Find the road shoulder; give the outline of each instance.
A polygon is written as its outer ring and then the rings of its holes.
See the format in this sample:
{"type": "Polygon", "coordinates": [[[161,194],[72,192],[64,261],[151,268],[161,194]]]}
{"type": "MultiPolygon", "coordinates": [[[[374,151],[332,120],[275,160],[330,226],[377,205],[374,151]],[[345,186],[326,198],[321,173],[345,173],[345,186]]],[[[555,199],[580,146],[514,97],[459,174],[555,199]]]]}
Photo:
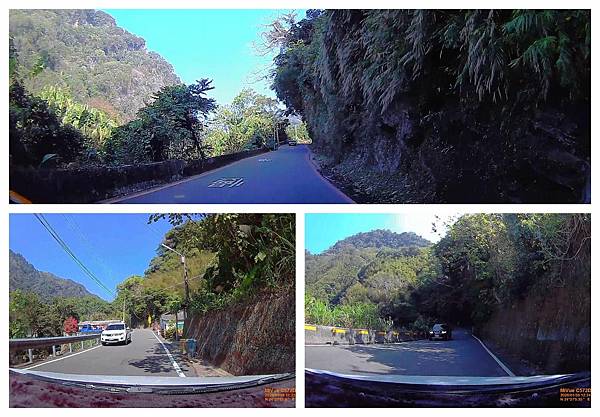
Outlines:
{"type": "Polygon", "coordinates": [[[271,151],[265,151],[254,155],[249,155],[245,157],[202,172],[198,174],[183,177],[175,181],[166,180],[162,181],[149,181],[133,184],[116,191],[115,196],[104,200],[97,201],[96,204],[110,204],[123,202],[127,202],[127,200],[155,192],[192,181],[220,170],[234,165],[242,161],[252,158],[258,157],[271,151]]]}
{"type": "Polygon", "coordinates": [[[491,351],[517,376],[534,376],[544,374],[545,372],[534,364],[531,363],[521,358],[517,355],[508,351],[497,344],[489,340],[479,337],[491,351]]]}

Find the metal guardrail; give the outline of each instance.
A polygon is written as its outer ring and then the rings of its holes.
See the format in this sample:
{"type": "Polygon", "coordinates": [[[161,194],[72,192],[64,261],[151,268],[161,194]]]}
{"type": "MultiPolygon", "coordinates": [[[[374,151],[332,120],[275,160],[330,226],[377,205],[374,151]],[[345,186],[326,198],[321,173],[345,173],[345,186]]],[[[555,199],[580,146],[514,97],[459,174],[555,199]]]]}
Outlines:
{"type": "Polygon", "coordinates": [[[84,341],[94,339],[99,339],[101,335],[97,334],[53,337],[35,338],[9,339],[9,351],[32,349],[61,345],[84,341]]]}
{"type": "Polygon", "coordinates": [[[81,343],[81,349],[84,350],[84,342],[88,340],[100,340],[101,334],[93,334],[70,336],[36,338],[9,339],[9,351],[12,353],[20,351],[27,351],[28,363],[33,363],[34,359],[34,349],[39,349],[47,347],[52,347],[52,355],[54,358],[57,354],[56,346],[68,345],[68,352],[73,353],[73,343],[81,343]]]}

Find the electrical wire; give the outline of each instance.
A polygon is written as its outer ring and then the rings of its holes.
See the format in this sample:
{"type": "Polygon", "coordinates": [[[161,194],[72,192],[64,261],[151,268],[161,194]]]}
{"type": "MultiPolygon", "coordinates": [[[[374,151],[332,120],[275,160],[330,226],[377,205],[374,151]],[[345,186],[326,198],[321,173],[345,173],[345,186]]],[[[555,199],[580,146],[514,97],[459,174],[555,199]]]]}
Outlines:
{"type": "Polygon", "coordinates": [[[104,270],[104,271],[110,278],[114,278],[114,273],[108,265],[103,259],[99,257],[98,252],[99,252],[93,243],[88,239],[83,230],[74,217],[67,214],[63,214],[63,218],[64,217],[70,229],[77,234],[78,234],[82,242],[86,245],[89,250],[89,253],[104,270]]]}
{"type": "Polygon", "coordinates": [[[83,271],[87,275],[98,285],[112,296],[116,296],[116,294],[109,288],[91,271],[85,265],[75,254],[43,215],[44,214],[40,214],[34,213],[34,215],[37,219],[53,238],[59,245],[75,262],[83,271]]]}

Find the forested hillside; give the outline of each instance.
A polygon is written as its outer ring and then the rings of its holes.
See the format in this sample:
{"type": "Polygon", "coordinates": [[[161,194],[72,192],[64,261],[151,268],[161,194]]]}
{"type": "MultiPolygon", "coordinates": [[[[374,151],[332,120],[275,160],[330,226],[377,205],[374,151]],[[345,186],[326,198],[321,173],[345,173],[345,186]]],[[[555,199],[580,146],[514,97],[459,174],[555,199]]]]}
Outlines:
{"type": "Polygon", "coordinates": [[[200,317],[205,314],[250,304],[255,300],[293,294],[295,283],[295,214],[251,214],[167,215],[150,215],[149,223],[165,216],[174,226],[163,238],[162,243],[185,255],[185,270],[180,256],[160,245],[143,276],[124,277],[117,286],[114,300],[108,302],[90,294],[79,284],[36,271],[19,255],[10,253],[10,337],[23,337],[27,335],[50,336],[62,335],[66,320],[123,319],[133,327],[149,325],[157,321],[163,313],[174,313],[186,309],[190,316],[200,317]],[[67,288],[76,288],[79,292],[55,289],[51,299],[49,286],[58,286],[55,281],[67,288]],[[185,290],[184,275],[189,283],[189,299],[185,290]]]}
{"type": "Polygon", "coordinates": [[[414,233],[395,233],[388,230],[375,230],[371,232],[357,234],[337,242],[329,249],[318,255],[306,254],[306,277],[307,293],[315,298],[335,304],[368,303],[377,303],[387,299],[402,288],[414,285],[416,276],[422,269],[429,250],[426,248],[432,244],[414,233]]]}
{"type": "Polygon", "coordinates": [[[72,280],[58,277],[48,272],[39,271],[32,265],[21,255],[10,250],[9,253],[9,291],[13,291],[17,290],[35,292],[42,300],[49,300],[58,297],[89,297],[100,298],[89,292],[83,285],[79,284],[72,280]]]}
{"type": "Polygon", "coordinates": [[[175,159],[190,161],[202,160],[208,157],[274,146],[274,135],[285,141],[288,121],[277,101],[248,89],[241,90],[231,104],[219,103],[209,96],[214,87],[212,81],[198,74],[196,83],[188,85],[181,83],[170,64],[158,55],[146,49],[144,40],[118,27],[112,17],[105,12],[90,10],[11,10],[10,17],[9,59],[9,111],[10,165],[35,169],[48,168],[74,169],[103,166],[138,165],[175,159]]]}
{"type": "Polygon", "coordinates": [[[155,92],[168,85],[173,85],[181,83],[171,65],[159,55],[146,49],[144,39],[134,35],[117,26],[115,20],[108,14],[102,11],[78,9],[68,10],[10,10],[9,34],[12,39],[24,72],[37,75],[26,79],[25,87],[36,95],[50,85],[68,90],[78,102],[103,111],[116,120],[123,121],[131,120],[155,92]]]}
{"type": "Polygon", "coordinates": [[[430,242],[412,232],[395,233],[388,230],[383,230],[379,229],[364,233],[359,233],[337,242],[333,246],[326,251],[329,253],[334,253],[342,251],[349,247],[353,247],[357,249],[370,248],[392,248],[415,247],[425,247],[430,245],[430,242]]]}
{"type": "Polygon", "coordinates": [[[38,271],[21,255],[9,250],[9,337],[14,338],[30,336],[58,336],[67,331],[71,332],[76,331],[76,321],[74,327],[69,320],[90,320],[111,318],[115,319],[119,317],[119,308],[91,293],[82,285],[69,279],[61,278],[47,272],[38,271]]]}
{"type": "Polygon", "coordinates": [[[553,371],[580,369],[586,362],[589,366],[591,323],[591,216],[587,214],[467,214],[448,226],[448,231],[440,241],[427,248],[410,248],[357,249],[350,246],[340,252],[306,256],[306,321],[316,324],[386,329],[400,327],[425,330],[435,322],[447,322],[454,326],[471,328],[513,353],[553,371]]]}
{"type": "Polygon", "coordinates": [[[273,73],[273,87],[288,109],[303,116],[321,164],[358,202],[576,202],[589,200],[591,36],[590,11],[575,10],[309,10],[305,19],[295,22],[283,21],[271,31],[273,42],[279,49],[273,73]]]}
{"type": "MultiPolygon", "coordinates": [[[[582,214],[469,214],[459,218],[438,243],[424,247],[415,245],[359,248],[347,244],[337,251],[328,250],[316,256],[306,252],[306,277],[307,293],[317,299],[336,305],[364,302],[377,305],[381,316],[389,316],[399,325],[412,325],[417,316],[478,325],[485,323],[499,307],[509,305],[532,291],[542,294],[546,288],[578,284],[583,295],[590,286],[590,216],[582,214]]],[[[332,247],[347,241],[372,241],[366,232],[341,241],[332,247]]],[[[380,236],[383,231],[373,231],[374,236],[380,236]]]]}

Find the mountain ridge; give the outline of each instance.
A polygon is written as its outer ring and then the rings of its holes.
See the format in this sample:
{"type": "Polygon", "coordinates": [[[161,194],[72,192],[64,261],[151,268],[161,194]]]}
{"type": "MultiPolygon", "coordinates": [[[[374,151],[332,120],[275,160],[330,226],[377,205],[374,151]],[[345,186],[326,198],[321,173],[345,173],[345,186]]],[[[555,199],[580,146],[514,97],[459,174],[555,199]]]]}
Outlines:
{"type": "Polygon", "coordinates": [[[306,290],[308,294],[335,304],[350,300],[369,301],[377,302],[391,295],[393,291],[412,285],[415,281],[417,275],[424,266],[431,242],[412,232],[395,233],[389,230],[377,229],[372,231],[358,233],[340,240],[320,254],[305,253],[306,290]]]}
{"type": "Polygon", "coordinates": [[[21,254],[9,249],[9,292],[17,290],[34,292],[40,296],[43,300],[50,300],[59,297],[93,297],[102,300],[99,296],[90,292],[83,285],[78,283],[71,279],[59,277],[49,272],[41,271],[37,269],[21,254]]]}
{"type": "Polygon", "coordinates": [[[144,39],[118,26],[114,18],[107,13],[95,10],[9,10],[9,33],[24,71],[31,74],[24,79],[26,90],[38,95],[45,87],[54,86],[67,89],[76,101],[104,111],[112,117],[125,121],[133,119],[137,111],[152,99],[153,94],[164,86],[182,83],[171,64],[159,54],[147,49],[144,39]]]}
{"type": "Polygon", "coordinates": [[[348,246],[351,246],[357,249],[374,248],[389,248],[394,249],[406,247],[424,247],[431,246],[432,243],[413,232],[393,232],[388,229],[377,229],[367,232],[360,232],[340,240],[335,243],[329,248],[321,253],[336,253],[348,246]]]}

